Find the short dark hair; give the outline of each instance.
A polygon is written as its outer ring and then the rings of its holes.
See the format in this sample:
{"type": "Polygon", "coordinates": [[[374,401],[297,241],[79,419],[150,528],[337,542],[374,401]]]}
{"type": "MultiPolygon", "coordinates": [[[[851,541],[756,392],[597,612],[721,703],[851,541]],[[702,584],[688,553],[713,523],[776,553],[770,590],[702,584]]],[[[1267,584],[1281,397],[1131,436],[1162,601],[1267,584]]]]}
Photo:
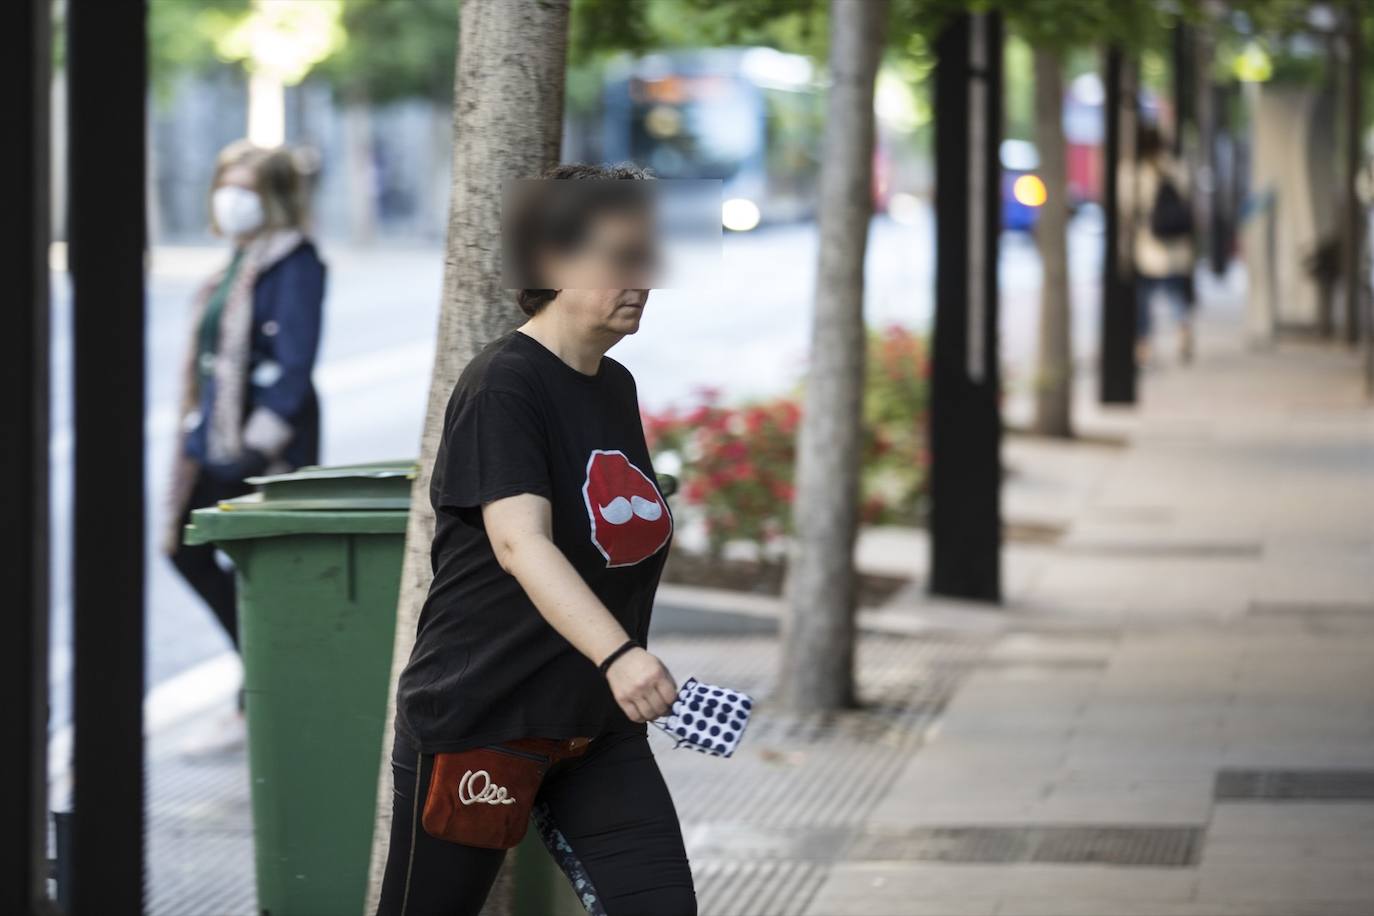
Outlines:
{"type": "MultiPolygon", "coordinates": [[[[642,195],[617,195],[591,194],[582,196],[564,212],[553,214],[530,208],[514,217],[517,223],[516,234],[529,242],[528,246],[517,246],[517,250],[509,253],[524,262],[516,270],[518,276],[531,277],[530,267],[535,251],[546,245],[573,247],[581,241],[594,217],[604,212],[619,211],[643,202],[642,195]]],[[[631,163],[604,165],[569,163],[547,167],[537,178],[544,179],[648,180],[653,178],[649,171],[631,163]]],[[[531,318],[558,295],[556,289],[519,289],[516,298],[521,311],[531,318]]]]}
{"type": "Polygon", "coordinates": [[[1137,133],[1137,156],[1141,159],[1152,159],[1167,150],[1167,143],[1163,133],[1157,125],[1142,119],[1138,124],[1137,133]]]}

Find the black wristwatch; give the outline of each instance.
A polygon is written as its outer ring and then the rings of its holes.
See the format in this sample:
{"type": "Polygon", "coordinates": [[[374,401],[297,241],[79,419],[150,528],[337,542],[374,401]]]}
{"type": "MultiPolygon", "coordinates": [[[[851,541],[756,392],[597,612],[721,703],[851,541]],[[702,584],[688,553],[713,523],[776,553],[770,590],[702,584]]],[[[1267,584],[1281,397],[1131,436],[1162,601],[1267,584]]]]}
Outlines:
{"type": "Polygon", "coordinates": [[[624,643],[610,654],[599,664],[598,669],[605,676],[610,665],[619,657],[633,648],[638,647],[640,643],[632,637],[624,643]]]}

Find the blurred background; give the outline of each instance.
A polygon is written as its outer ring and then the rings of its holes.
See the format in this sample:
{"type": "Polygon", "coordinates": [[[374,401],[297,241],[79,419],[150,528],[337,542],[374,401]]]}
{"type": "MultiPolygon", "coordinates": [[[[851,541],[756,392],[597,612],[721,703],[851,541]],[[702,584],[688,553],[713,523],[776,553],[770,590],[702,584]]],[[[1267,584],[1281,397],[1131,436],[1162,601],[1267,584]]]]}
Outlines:
{"type": "MultiPolygon", "coordinates": [[[[873,88],[872,210],[861,292],[867,331],[859,608],[869,616],[859,650],[871,697],[921,696],[920,742],[955,692],[924,698],[934,682],[987,664],[1013,680],[959,695],[1005,725],[1011,697],[1043,687],[1082,714],[1113,672],[1176,666],[1180,703],[1216,713],[1246,691],[1302,714],[1335,702],[1348,714],[1306,746],[1343,753],[1223,762],[1295,770],[1327,765],[1358,779],[1345,840],[1371,853],[1374,742],[1373,607],[1374,414],[1369,411],[1367,207],[1370,196],[1367,44],[1374,20],[1365,4],[1295,0],[1099,3],[943,4],[956,12],[1004,10],[996,281],[1001,420],[1006,426],[1002,528],[1007,606],[1039,621],[1026,627],[983,605],[927,599],[930,367],[936,311],[936,3],[893,0],[873,88]],[[1139,367],[1139,403],[1107,404],[1101,396],[1111,173],[1107,137],[1115,90],[1130,113],[1117,152],[1128,163],[1139,124],[1156,126],[1188,180],[1192,249],[1187,277],[1198,303],[1195,352],[1175,356],[1173,311],[1156,302],[1157,348],[1139,367]],[[1206,629],[1221,619],[1259,617],[1302,634],[1303,664],[1326,664],[1298,610],[1313,608],[1338,641],[1329,698],[1319,701],[1272,629],[1246,644],[1206,629]],[[1063,209],[1063,300],[1049,304],[1038,227],[1050,208],[1063,209]],[[1175,656],[1124,646],[1143,614],[1153,627],[1182,626],[1175,656]],[[1073,426],[1047,427],[1041,394],[1046,373],[1065,376],[1073,426]],[[1036,82],[1046,52],[1059,73],[1048,109],[1036,82]],[[1068,348],[1045,349],[1049,308],[1068,348]],[[923,634],[930,636],[906,656],[889,647],[923,634]],[[1257,494],[1288,516],[1260,518],[1257,494]]],[[[776,647],[777,607],[750,603],[781,600],[798,430],[817,294],[819,191],[827,127],[832,5],[804,0],[573,0],[570,12],[562,161],[634,162],[663,177],[722,181],[723,266],[712,290],[655,290],[639,331],[609,353],[633,371],[656,467],[679,478],[679,533],[665,578],[663,638],[689,660],[725,657],[709,634],[776,647]]],[[[181,418],[177,384],[199,287],[230,260],[230,244],[211,230],[211,190],[219,151],[236,140],[291,149],[309,204],[308,230],[328,271],[315,379],[321,403],[320,463],[342,466],[417,456],[434,366],[449,218],[460,5],[454,0],[152,0],[147,5],[146,501],[149,519],[160,513],[181,418]]],[[[1348,913],[1374,913],[1370,859],[1318,863],[1328,887],[1300,899],[1205,895],[1195,870],[1185,893],[1172,866],[1143,863],[1163,883],[1142,891],[1047,879],[1054,895],[963,878],[947,896],[913,903],[946,875],[855,870],[841,881],[790,846],[735,876],[716,860],[748,855],[749,831],[713,833],[705,825],[690,844],[701,860],[703,913],[1113,913],[1348,913]],[[998,908],[1028,898],[1044,908],[998,908]]],[[[158,556],[148,527],[146,674],[148,733],[178,729],[168,782],[198,793],[244,781],[243,740],[231,707],[242,677],[230,638],[173,568],[158,556]]],[[[68,259],[66,0],[54,0],[51,105],[51,807],[61,808],[72,744],[72,301],[68,259]]],[[[929,824],[1037,830],[1048,824],[1199,826],[1197,776],[1124,779],[1092,796],[1127,817],[1033,808],[1065,783],[1018,781],[1012,767],[990,784],[1017,787],[1008,806],[950,810],[929,824]]],[[[254,912],[247,828],[196,848],[194,819],[151,845],[150,912],[254,912]]],[[[912,806],[983,793],[951,764],[928,778],[944,795],[907,784],[912,806]]],[[[1080,862],[1113,862],[1115,834],[1082,837],[1080,862]]],[[[684,788],[684,822],[708,824],[721,812],[684,788]]],[[[736,685],[768,693],[765,672],[726,666],[736,685]]],[[[911,853],[917,861],[991,861],[941,848],[911,853]]],[[[1123,758],[1150,752],[1139,736],[1116,746],[1123,758]]],[[[1071,719],[1048,717],[1043,732],[1073,732],[1071,719]]],[[[1152,839],[1202,847],[1201,833],[1152,839]]],[[[1262,868],[1217,879],[1243,888],[1262,868]]]]}
{"type": "MultiPolygon", "coordinates": [[[[164,481],[174,425],[175,380],[195,286],[228,259],[228,244],[210,234],[209,189],[219,149],[243,136],[268,147],[286,142],[303,150],[312,186],[312,226],[329,269],[326,315],[318,366],[323,409],[322,461],[349,463],[409,456],[418,442],[433,355],[448,208],[457,7],[452,2],[169,2],[150,4],[149,187],[149,480],[164,481]]],[[[644,21],[632,35],[608,30],[604,11],[574,5],[563,158],[568,161],[634,161],[667,178],[719,178],[725,183],[726,271],[710,301],[677,290],[654,293],[647,332],[620,342],[613,355],[637,372],[642,406],[652,412],[693,405],[699,386],[718,388],[724,400],[779,394],[793,388],[804,366],[814,281],[816,184],[824,123],[823,7],[790,9],[746,32],[761,43],[717,48],[721,18],[668,0],[632,5],[644,21]],[[620,50],[616,43],[647,44],[644,54],[620,50]]],[[[915,34],[885,55],[876,86],[875,211],[864,304],[869,323],[929,333],[933,306],[930,41],[915,34]]],[[[1001,158],[1009,176],[1004,196],[1004,354],[1010,386],[1024,381],[1033,364],[1040,272],[1031,232],[1040,195],[1016,177],[1035,174],[1030,47],[1013,34],[1006,46],[1007,123],[1001,158]]],[[[1073,211],[1070,234],[1077,354],[1090,360],[1097,335],[1094,283],[1099,255],[1103,93],[1098,50],[1083,47],[1067,59],[1064,120],[1073,211]]],[[[187,610],[188,593],[168,568],[151,568],[150,674],[155,683],[226,648],[209,618],[187,610]]],[[[1142,56],[1141,106],[1171,124],[1168,36],[1162,24],[1158,44],[1142,56]]],[[[64,283],[55,277],[55,434],[60,448],[67,422],[61,385],[68,378],[64,283]]],[[[62,119],[54,118],[54,267],[63,264],[62,119]]],[[[1232,48],[1213,65],[1220,90],[1239,96],[1232,48]]],[[[61,629],[55,632],[54,694],[62,711],[66,677],[61,629]]],[[[1227,153],[1243,156],[1249,140],[1238,98],[1227,153]]],[[[63,75],[54,79],[53,111],[63,111],[63,75]]],[[[1320,93],[1322,73],[1312,73],[1310,92],[1320,93]]],[[[67,518],[60,490],[53,518],[67,518]]]]}

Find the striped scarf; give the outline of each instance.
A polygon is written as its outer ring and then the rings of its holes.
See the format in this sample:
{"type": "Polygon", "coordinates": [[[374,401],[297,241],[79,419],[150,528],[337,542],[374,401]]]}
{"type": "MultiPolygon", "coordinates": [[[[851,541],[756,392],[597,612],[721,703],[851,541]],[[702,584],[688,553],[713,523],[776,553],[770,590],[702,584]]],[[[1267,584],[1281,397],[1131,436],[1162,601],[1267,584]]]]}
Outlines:
{"type": "MultiPolygon", "coordinates": [[[[243,400],[249,370],[253,324],[253,293],[258,277],[299,246],[305,237],[296,228],[264,232],[247,242],[239,268],[230,283],[219,318],[218,343],[213,371],[215,395],[210,416],[206,420],[207,460],[218,463],[234,461],[241,455],[245,404],[243,400]]],[[[162,549],[170,556],[181,540],[180,520],[199,470],[199,462],[184,453],[184,436],[199,422],[200,374],[198,363],[199,335],[209,301],[226,277],[230,264],[226,264],[202,284],[193,300],[189,342],[182,365],[178,422],[162,549]]]]}

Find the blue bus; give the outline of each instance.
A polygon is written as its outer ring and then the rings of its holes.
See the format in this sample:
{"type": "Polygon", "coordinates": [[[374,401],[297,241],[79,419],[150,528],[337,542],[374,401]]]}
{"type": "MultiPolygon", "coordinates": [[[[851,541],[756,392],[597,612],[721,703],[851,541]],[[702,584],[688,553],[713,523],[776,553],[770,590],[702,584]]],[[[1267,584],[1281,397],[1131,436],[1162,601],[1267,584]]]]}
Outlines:
{"type": "Polygon", "coordinates": [[[618,60],[608,68],[602,91],[601,158],[608,162],[633,161],[661,178],[718,179],[723,183],[722,223],[727,230],[747,231],[761,225],[814,217],[824,116],[824,93],[815,81],[810,59],[764,47],[674,51],[618,60]]]}

